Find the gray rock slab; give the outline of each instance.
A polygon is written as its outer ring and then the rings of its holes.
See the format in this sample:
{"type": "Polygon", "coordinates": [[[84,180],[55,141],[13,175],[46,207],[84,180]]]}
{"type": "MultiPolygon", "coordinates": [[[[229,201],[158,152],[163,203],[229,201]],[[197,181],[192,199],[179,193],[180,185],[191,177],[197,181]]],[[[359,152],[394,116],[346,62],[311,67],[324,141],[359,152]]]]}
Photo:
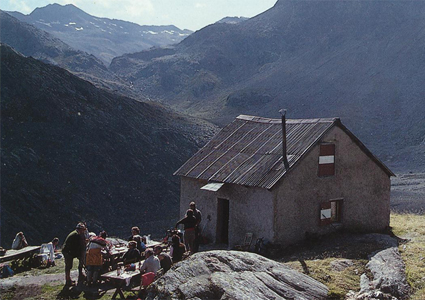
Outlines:
{"type": "Polygon", "coordinates": [[[389,300],[397,300],[408,299],[410,288],[407,282],[405,272],[405,266],[397,247],[390,247],[372,255],[366,267],[370,270],[373,278],[369,278],[366,274],[362,274],[360,280],[360,292],[356,293],[351,292],[347,295],[347,299],[352,300],[372,300],[376,299],[389,300]]]}
{"type": "Polygon", "coordinates": [[[387,249],[386,249],[379,252],[374,255],[366,266],[373,274],[373,281],[370,282],[374,290],[379,290],[384,293],[390,294],[400,299],[406,299],[410,291],[405,274],[405,266],[397,247],[392,247],[387,249]]]}
{"type": "Polygon", "coordinates": [[[253,253],[233,251],[217,251],[212,251],[197,253],[175,266],[162,277],[149,287],[147,299],[155,300],[164,299],[219,299],[223,300],[228,299],[262,299],[266,300],[275,299],[313,300],[326,299],[328,292],[328,288],[319,282],[282,264],[253,253]]]}
{"type": "Polygon", "coordinates": [[[333,269],[337,271],[342,271],[349,267],[353,266],[354,264],[352,260],[348,259],[338,259],[336,260],[331,262],[330,264],[333,269]]]}

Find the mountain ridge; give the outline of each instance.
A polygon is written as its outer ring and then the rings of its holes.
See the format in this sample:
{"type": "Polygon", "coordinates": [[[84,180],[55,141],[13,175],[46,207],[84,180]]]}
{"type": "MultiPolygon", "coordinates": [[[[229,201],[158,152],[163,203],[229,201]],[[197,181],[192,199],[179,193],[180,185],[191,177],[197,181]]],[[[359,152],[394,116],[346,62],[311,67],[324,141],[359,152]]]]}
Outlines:
{"type": "Polygon", "coordinates": [[[141,25],[131,22],[120,20],[92,16],[75,6],[70,4],[64,6],[55,3],[36,9],[28,15],[16,12],[8,12],[13,16],[22,21],[33,25],[42,30],[46,31],[65,42],[74,48],[81,50],[94,55],[108,65],[113,57],[128,53],[159,46],[177,43],[193,32],[186,29],[182,30],[173,25],[163,25],[159,26],[151,25],[141,25]]]}

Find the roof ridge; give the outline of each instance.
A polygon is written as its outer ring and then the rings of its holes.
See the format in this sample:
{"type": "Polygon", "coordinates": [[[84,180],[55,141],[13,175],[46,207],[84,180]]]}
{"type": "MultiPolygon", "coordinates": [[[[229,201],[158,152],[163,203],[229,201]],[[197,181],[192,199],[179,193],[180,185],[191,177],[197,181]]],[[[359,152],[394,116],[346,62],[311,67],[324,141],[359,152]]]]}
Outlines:
{"type": "MultiPolygon", "coordinates": [[[[286,119],[287,124],[288,123],[297,124],[306,123],[304,124],[312,123],[333,122],[334,122],[341,119],[338,117],[332,117],[330,118],[322,118],[300,119],[286,119]]],[[[281,123],[281,118],[276,119],[272,118],[268,118],[255,116],[247,115],[240,115],[236,117],[236,119],[254,122],[263,123],[281,123]]]]}

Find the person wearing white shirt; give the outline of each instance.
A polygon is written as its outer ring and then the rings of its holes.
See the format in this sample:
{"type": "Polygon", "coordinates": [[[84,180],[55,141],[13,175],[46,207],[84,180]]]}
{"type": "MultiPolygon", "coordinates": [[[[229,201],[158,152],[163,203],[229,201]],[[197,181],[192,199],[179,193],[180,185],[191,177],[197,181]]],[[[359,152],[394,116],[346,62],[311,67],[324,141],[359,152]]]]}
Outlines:
{"type": "Polygon", "coordinates": [[[156,257],[151,249],[149,249],[145,251],[145,255],[146,259],[145,260],[140,268],[140,272],[142,273],[146,273],[153,272],[155,275],[157,272],[160,268],[160,262],[158,258],[156,257]]]}

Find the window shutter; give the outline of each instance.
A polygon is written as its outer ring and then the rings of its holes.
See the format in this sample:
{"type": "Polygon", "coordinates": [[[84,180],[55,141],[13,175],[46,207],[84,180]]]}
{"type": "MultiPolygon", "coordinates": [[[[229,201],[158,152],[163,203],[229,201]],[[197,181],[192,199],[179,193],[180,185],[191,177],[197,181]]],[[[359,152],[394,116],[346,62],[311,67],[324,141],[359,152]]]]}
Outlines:
{"type": "Polygon", "coordinates": [[[320,213],[320,224],[321,226],[331,224],[332,222],[331,217],[332,215],[331,202],[323,202],[322,204],[321,202],[320,213]]]}
{"type": "Polygon", "coordinates": [[[341,221],[342,205],[342,200],[334,200],[336,201],[331,201],[331,210],[332,214],[331,219],[332,222],[339,222],[341,221]]]}
{"type": "Polygon", "coordinates": [[[330,176],[335,174],[335,145],[333,144],[321,144],[320,146],[319,161],[318,176],[330,176]]]}

